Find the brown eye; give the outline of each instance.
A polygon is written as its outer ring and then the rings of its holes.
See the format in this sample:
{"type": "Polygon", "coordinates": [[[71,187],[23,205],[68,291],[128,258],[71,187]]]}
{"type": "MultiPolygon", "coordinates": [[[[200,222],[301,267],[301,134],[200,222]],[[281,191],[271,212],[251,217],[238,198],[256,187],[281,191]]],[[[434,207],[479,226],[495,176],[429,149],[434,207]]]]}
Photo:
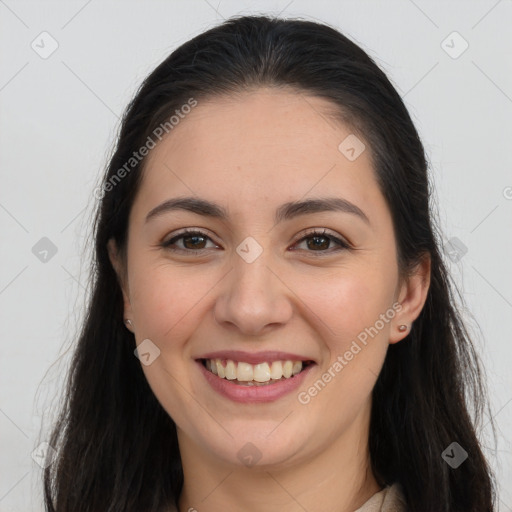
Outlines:
{"type": "Polygon", "coordinates": [[[184,246],[188,249],[201,249],[205,248],[203,246],[205,242],[205,237],[201,235],[186,235],[188,236],[184,236],[180,237],[183,241],[184,246]]]}
{"type": "Polygon", "coordinates": [[[205,233],[198,231],[193,231],[189,230],[181,233],[161,244],[165,248],[173,251],[194,252],[199,252],[208,248],[204,246],[210,238],[205,233]],[[182,246],[173,247],[178,241],[182,241],[182,246]]]}
{"type": "Polygon", "coordinates": [[[314,231],[309,233],[301,239],[300,238],[299,243],[305,243],[307,248],[307,252],[326,253],[330,254],[345,249],[350,249],[350,245],[339,238],[332,235],[327,235],[327,231],[325,229],[321,231],[314,231]],[[329,251],[333,242],[339,247],[329,251]]]}
{"type": "Polygon", "coordinates": [[[330,244],[331,240],[329,237],[323,236],[314,236],[312,237],[307,237],[309,238],[305,239],[309,241],[308,246],[308,248],[313,249],[328,249],[330,244]]]}

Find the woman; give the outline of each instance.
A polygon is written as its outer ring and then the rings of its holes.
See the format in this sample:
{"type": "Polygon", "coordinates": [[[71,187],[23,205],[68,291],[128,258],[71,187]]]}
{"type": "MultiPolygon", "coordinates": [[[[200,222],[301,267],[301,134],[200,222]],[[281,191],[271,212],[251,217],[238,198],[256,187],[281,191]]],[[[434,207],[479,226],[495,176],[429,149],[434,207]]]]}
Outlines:
{"type": "Polygon", "coordinates": [[[331,27],[311,22],[251,16],[231,19],[183,44],[148,76],[125,113],[116,149],[97,195],[100,201],[97,217],[93,292],[69,376],[67,399],[49,442],[60,454],[44,474],[46,510],[69,511],[266,511],[324,510],[346,512],[478,512],[494,510],[494,481],[474,429],[485,395],[478,360],[457,309],[429,207],[430,190],[423,145],[399,95],[368,54],[331,27]],[[475,420],[469,415],[468,402],[475,406],[475,420]]]}

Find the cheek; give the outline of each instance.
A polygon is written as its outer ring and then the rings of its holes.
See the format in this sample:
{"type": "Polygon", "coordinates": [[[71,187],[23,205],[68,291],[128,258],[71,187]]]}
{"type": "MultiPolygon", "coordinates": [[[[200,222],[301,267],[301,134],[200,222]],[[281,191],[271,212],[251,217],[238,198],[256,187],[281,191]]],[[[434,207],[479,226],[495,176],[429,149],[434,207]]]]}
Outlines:
{"type": "Polygon", "coordinates": [[[141,343],[144,339],[149,339],[159,347],[160,354],[151,365],[142,365],[143,372],[155,396],[166,411],[177,424],[188,431],[193,429],[189,418],[202,414],[200,410],[189,412],[191,406],[188,393],[183,393],[183,388],[190,388],[188,364],[182,364],[189,356],[187,342],[198,327],[198,316],[204,307],[207,292],[213,287],[215,281],[211,273],[190,269],[178,268],[166,262],[147,261],[143,263],[140,259],[137,266],[134,256],[132,273],[130,278],[131,303],[137,334],[137,344],[141,343]]]}
{"type": "Polygon", "coordinates": [[[173,306],[172,289],[170,282],[163,280],[156,280],[153,272],[148,271],[138,279],[134,279],[132,298],[131,303],[137,323],[136,323],[138,331],[146,337],[151,337],[160,338],[163,332],[171,328],[175,322],[174,316],[178,313],[177,309],[173,306]]]}
{"type": "MultiPolygon", "coordinates": [[[[393,299],[394,285],[392,272],[386,272],[382,269],[358,268],[354,267],[340,269],[321,279],[312,276],[302,277],[296,287],[297,294],[318,319],[316,326],[321,328],[326,340],[330,340],[330,349],[339,351],[341,350],[367,328],[374,325],[377,320],[391,308],[393,299]]],[[[381,330],[385,331],[387,327],[381,330]]]]}
{"type": "Polygon", "coordinates": [[[130,282],[131,304],[139,333],[145,338],[154,339],[159,345],[164,342],[166,350],[179,346],[179,340],[184,339],[192,333],[197,327],[197,316],[201,312],[208,294],[218,280],[213,272],[197,267],[181,268],[166,262],[157,264],[153,261],[142,263],[137,267],[135,260],[130,282]]]}
{"type": "MultiPolygon", "coordinates": [[[[394,285],[392,272],[386,273],[381,269],[358,269],[342,269],[327,280],[329,286],[317,287],[313,281],[303,280],[301,286],[303,301],[314,313],[318,320],[315,324],[316,335],[324,344],[328,352],[313,387],[301,390],[309,397],[320,397],[310,401],[312,416],[337,418],[341,410],[345,411],[344,421],[348,421],[370,394],[372,390],[385,358],[388,346],[390,323],[396,311],[392,308],[394,285]],[[326,408],[326,404],[336,404],[339,406],[326,408]]],[[[333,429],[337,428],[337,420],[333,420],[333,429]]]]}

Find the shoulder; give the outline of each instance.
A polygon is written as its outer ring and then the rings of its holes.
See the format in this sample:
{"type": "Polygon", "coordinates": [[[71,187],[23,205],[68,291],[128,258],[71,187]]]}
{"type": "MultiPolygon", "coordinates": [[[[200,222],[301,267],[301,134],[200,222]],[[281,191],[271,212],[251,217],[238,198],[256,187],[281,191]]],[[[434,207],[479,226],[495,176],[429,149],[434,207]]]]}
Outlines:
{"type": "Polygon", "coordinates": [[[406,504],[402,489],[399,483],[395,482],[376,493],[365,503],[354,512],[407,512],[406,504]]]}
{"type": "Polygon", "coordinates": [[[387,490],[383,500],[382,508],[382,512],[407,512],[406,502],[401,485],[397,481],[394,484],[386,488],[387,490]]]}

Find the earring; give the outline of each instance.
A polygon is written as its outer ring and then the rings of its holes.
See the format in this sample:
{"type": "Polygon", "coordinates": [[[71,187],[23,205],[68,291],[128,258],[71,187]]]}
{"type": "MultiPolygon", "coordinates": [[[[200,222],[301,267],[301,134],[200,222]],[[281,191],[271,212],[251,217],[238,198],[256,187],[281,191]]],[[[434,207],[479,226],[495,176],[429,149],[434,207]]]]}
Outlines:
{"type": "Polygon", "coordinates": [[[400,332],[404,332],[407,331],[408,328],[407,325],[400,325],[398,328],[398,329],[400,332]]]}
{"type": "Polygon", "coordinates": [[[128,329],[131,330],[132,325],[132,321],[129,319],[125,319],[124,322],[128,329]]]}

